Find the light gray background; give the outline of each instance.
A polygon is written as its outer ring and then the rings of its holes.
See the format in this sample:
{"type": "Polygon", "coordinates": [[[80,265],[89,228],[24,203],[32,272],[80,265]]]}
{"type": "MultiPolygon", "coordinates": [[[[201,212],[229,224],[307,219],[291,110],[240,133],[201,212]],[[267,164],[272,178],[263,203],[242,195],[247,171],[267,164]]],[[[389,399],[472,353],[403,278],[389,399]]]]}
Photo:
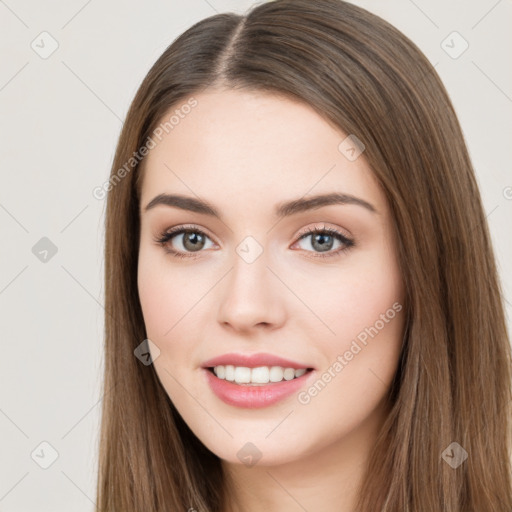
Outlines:
{"type": "MultiPolygon", "coordinates": [[[[0,0],[0,76],[1,156],[0,221],[2,237],[0,269],[1,358],[0,363],[0,511],[93,511],[94,505],[103,362],[103,239],[104,201],[93,198],[92,190],[107,180],[122,122],[139,84],[155,60],[176,37],[195,22],[222,10],[242,12],[254,2],[248,0],[130,1],[113,0],[29,1],[0,0]],[[48,237],[59,251],[44,263],[31,251],[40,238],[48,237]],[[50,40],[37,37],[45,30],[58,42],[57,50],[44,60],[30,45],[50,48],[50,40]],[[39,465],[51,462],[52,447],[59,455],[46,470],[39,465]]],[[[510,326],[510,292],[512,281],[512,246],[510,236],[512,205],[511,147],[512,141],[511,0],[484,0],[462,1],[392,0],[382,1],[358,0],[354,2],[388,20],[416,42],[436,68],[447,87],[461,122],[476,170],[491,229],[505,293],[510,326]],[[460,39],[446,38],[456,30],[470,45],[457,59],[450,56],[462,48],[460,39]]]]}

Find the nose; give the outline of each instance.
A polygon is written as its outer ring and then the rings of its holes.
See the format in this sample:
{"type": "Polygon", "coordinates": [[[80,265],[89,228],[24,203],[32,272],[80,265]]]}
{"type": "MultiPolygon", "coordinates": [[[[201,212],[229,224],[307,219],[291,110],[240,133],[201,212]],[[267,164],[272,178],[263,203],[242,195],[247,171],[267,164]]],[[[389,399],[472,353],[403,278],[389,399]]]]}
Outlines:
{"type": "Polygon", "coordinates": [[[218,296],[219,301],[218,310],[218,322],[224,326],[238,332],[250,332],[251,330],[264,328],[268,330],[276,329],[282,326],[285,321],[286,311],[284,302],[286,290],[282,283],[275,274],[274,270],[269,268],[265,250],[255,261],[249,262],[235,253],[233,260],[233,266],[221,285],[220,292],[218,296]]]}

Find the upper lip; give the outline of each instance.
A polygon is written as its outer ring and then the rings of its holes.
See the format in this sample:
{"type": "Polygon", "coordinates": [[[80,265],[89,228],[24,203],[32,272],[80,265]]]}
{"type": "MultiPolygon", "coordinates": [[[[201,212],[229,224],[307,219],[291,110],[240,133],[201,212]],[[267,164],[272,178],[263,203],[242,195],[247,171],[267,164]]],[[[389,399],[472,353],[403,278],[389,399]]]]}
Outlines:
{"type": "Polygon", "coordinates": [[[232,353],[228,353],[213,358],[206,361],[202,364],[203,369],[222,365],[229,365],[253,368],[264,366],[280,366],[285,368],[304,369],[312,368],[312,366],[307,364],[303,364],[292,360],[268,353],[242,354],[232,353]]]}

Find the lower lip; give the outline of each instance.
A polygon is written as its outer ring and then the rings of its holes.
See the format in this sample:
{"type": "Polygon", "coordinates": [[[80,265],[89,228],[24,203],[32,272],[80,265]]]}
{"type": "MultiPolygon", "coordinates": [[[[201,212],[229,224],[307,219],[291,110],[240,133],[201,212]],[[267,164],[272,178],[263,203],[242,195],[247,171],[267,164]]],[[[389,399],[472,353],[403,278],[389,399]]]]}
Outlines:
{"type": "Polygon", "coordinates": [[[206,378],[210,387],[217,397],[229,405],[251,409],[264,407],[272,405],[288,397],[299,390],[313,374],[314,370],[307,372],[301,376],[288,381],[284,380],[280,382],[267,385],[241,385],[216,377],[209,369],[202,369],[206,374],[206,378]]]}

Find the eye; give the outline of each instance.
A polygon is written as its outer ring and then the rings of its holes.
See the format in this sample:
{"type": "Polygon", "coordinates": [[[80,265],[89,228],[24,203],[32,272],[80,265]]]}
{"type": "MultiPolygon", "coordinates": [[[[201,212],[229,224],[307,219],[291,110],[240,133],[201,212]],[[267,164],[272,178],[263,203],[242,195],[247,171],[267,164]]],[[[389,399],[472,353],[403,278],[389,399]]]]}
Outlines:
{"type": "Polygon", "coordinates": [[[212,240],[201,230],[195,227],[179,226],[163,232],[154,240],[159,244],[162,245],[167,252],[176,257],[189,257],[193,258],[197,257],[193,252],[200,252],[206,246],[206,240],[212,240]],[[173,247],[173,242],[176,241],[177,248],[173,247]]]}
{"type": "Polygon", "coordinates": [[[305,234],[302,234],[299,239],[298,243],[309,238],[310,240],[307,245],[313,247],[314,251],[318,250],[319,252],[312,257],[319,257],[323,258],[327,257],[338,256],[347,251],[356,244],[350,239],[336,229],[324,227],[320,228],[308,229],[305,234]],[[337,241],[340,247],[338,250],[332,251],[331,250],[337,241]]]}
{"type": "MultiPolygon", "coordinates": [[[[196,258],[201,251],[207,246],[206,241],[211,239],[199,228],[192,226],[177,226],[161,233],[154,241],[164,247],[165,251],[173,256],[181,258],[196,258]],[[172,245],[175,240],[178,247],[172,245]]],[[[313,257],[318,257],[322,258],[340,255],[355,245],[354,241],[337,230],[333,228],[328,228],[324,226],[321,228],[308,228],[300,237],[297,244],[309,238],[310,240],[309,244],[314,250],[309,252],[316,252],[313,257]],[[337,241],[339,249],[333,251],[331,250],[337,241]]]]}

